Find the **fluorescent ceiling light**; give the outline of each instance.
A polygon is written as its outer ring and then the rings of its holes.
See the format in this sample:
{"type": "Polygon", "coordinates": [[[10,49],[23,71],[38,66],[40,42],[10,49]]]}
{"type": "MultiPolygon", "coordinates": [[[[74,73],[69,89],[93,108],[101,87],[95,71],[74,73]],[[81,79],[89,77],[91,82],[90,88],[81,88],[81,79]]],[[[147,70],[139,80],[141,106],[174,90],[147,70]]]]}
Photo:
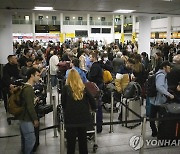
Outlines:
{"type": "Polygon", "coordinates": [[[161,1],[166,1],[170,2],[174,0],[163,0],[161,1]]]}
{"type": "Polygon", "coordinates": [[[131,13],[137,10],[127,10],[121,9],[119,10],[114,11],[114,13],[131,13]]]}
{"type": "Polygon", "coordinates": [[[53,7],[34,7],[33,11],[34,10],[45,10],[47,11],[50,10],[48,11],[53,10],[53,7]]]}

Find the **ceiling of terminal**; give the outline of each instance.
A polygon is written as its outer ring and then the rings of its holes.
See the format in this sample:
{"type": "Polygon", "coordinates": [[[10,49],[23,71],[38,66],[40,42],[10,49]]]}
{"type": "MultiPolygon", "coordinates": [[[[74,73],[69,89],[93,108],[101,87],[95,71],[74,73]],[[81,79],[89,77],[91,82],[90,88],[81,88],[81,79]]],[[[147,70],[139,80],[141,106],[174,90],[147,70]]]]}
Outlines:
{"type": "Polygon", "coordinates": [[[180,0],[0,0],[0,10],[5,10],[3,9],[12,10],[17,10],[15,11],[26,10],[31,11],[34,7],[35,6],[44,6],[48,7],[52,6],[55,10],[62,11],[73,11],[94,12],[106,12],[110,13],[120,9],[137,10],[133,13],[136,14],[161,14],[180,15],[180,0]]]}

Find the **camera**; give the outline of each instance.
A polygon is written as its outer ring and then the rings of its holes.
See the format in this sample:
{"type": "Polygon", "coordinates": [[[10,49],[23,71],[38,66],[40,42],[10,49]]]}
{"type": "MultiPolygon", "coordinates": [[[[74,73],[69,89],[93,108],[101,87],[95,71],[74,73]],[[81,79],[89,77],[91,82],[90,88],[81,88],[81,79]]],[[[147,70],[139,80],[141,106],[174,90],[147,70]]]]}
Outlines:
{"type": "Polygon", "coordinates": [[[40,83],[35,84],[33,87],[35,94],[36,98],[37,96],[38,98],[35,104],[35,109],[39,118],[46,116],[44,115],[47,114],[53,111],[53,105],[49,104],[46,104],[46,96],[47,98],[46,88],[45,84],[42,82],[38,82],[40,83]]]}
{"type": "Polygon", "coordinates": [[[18,86],[23,86],[24,84],[24,80],[22,79],[16,79],[18,80],[14,80],[12,83],[13,85],[18,86]]]}

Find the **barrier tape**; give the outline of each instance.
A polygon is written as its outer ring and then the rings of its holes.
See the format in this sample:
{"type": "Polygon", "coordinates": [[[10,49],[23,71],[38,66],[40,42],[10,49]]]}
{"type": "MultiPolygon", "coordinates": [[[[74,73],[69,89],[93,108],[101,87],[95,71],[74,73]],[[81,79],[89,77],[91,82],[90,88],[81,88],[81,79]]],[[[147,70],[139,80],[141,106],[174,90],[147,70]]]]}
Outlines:
{"type": "MultiPolygon", "coordinates": [[[[59,125],[53,125],[55,126],[51,126],[44,128],[43,128],[38,131],[50,130],[48,129],[58,128],[59,125]]],[[[10,135],[4,136],[0,136],[0,138],[8,138],[20,136],[20,134],[15,134],[17,135],[10,135]]],[[[33,133],[35,132],[31,132],[29,133],[33,133]]]]}
{"type": "MultiPolygon", "coordinates": [[[[108,125],[121,124],[134,123],[143,122],[144,117],[142,117],[138,114],[128,107],[129,106],[121,102],[122,105],[124,106],[130,111],[138,117],[141,119],[130,120],[126,121],[121,121],[109,122],[105,122],[101,124],[103,125],[108,125]]],[[[147,121],[163,121],[178,120],[180,121],[180,117],[173,117],[168,118],[150,118],[145,120],[147,121]]],[[[60,121],[60,125],[48,126],[50,127],[43,128],[38,131],[50,130],[49,129],[59,128],[61,124],[63,124],[62,118],[61,120],[60,118],[61,123],[60,121]]],[[[8,138],[20,136],[20,134],[16,134],[18,135],[10,135],[4,136],[0,136],[0,138],[8,138]]],[[[76,127],[78,126],[79,127],[83,125],[71,124],[66,124],[66,127],[76,127]]],[[[93,124],[89,124],[94,126],[98,124],[96,123],[91,123],[93,124]]],[[[35,132],[31,132],[29,133],[33,133],[35,132]]]]}
{"type": "MultiPolygon", "coordinates": [[[[121,121],[109,122],[103,122],[102,125],[106,125],[119,124],[130,123],[134,123],[143,122],[143,117],[142,119],[138,119],[125,121],[121,121]]],[[[180,122],[180,117],[175,117],[177,118],[172,117],[174,118],[155,118],[147,119],[147,121],[166,121],[175,120],[179,120],[180,122]]],[[[40,129],[39,131],[49,130],[51,129],[58,128],[61,126],[59,125],[52,125],[54,126],[50,126],[45,128],[40,129]]],[[[4,136],[0,136],[0,138],[8,138],[20,136],[20,134],[15,134],[17,135],[10,135],[4,136]]],[[[70,125],[66,125],[67,127],[70,126],[68,127],[74,126],[72,127],[76,126],[80,126],[81,125],[74,124],[74,125],[72,124],[70,125]]],[[[93,123],[94,126],[98,124],[97,123],[93,123]]]]}

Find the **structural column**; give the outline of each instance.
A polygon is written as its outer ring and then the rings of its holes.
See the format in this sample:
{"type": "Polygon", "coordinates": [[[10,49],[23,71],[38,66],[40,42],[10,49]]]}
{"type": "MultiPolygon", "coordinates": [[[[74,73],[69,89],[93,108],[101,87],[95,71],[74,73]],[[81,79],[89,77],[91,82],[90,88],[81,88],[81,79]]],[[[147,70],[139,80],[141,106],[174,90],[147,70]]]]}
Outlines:
{"type": "Polygon", "coordinates": [[[114,28],[114,24],[115,18],[113,14],[112,27],[112,33],[111,31],[113,38],[113,42],[115,42],[115,37],[114,28]]]}
{"type": "Polygon", "coordinates": [[[121,15],[121,42],[124,43],[124,15],[121,15]]]}
{"type": "Polygon", "coordinates": [[[36,41],[35,28],[35,13],[33,11],[32,16],[32,27],[33,37],[33,41],[36,41]]]}
{"type": "Polygon", "coordinates": [[[60,13],[60,32],[63,33],[63,13],[60,13]]]}
{"type": "Polygon", "coordinates": [[[136,16],[134,14],[132,17],[132,24],[133,22],[132,29],[132,33],[135,33],[136,31],[136,16]]]}
{"type": "Polygon", "coordinates": [[[135,41],[136,37],[136,16],[133,15],[132,20],[132,25],[133,23],[132,28],[132,43],[135,43],[136,39],[135,41]]]}
{"type": "Polygon", "coordinates": [[[63,20],[64,22],[63,15],[64,17],[63,13],[60,13],[60,42],[63,43],[64,43],[64,42],[66,38],[66,34],[64,33],[64,29],[63,20]]]}
{"type": "Polygon", "coordinates": [[[140,16],[139,19],[139,31],[138,46],[139,46],[138,49],[139,53],[146,52],[149,56],[150,54],[150,43],[151,27],[151,17],[149,16],[140,16]]]}
{"type": "Polygon", "coordinates": [[[88,34],[88,38],[90,35],[91,30],[90,27],[90,14],[87,14],[87,22],[88,34]]]}
{"type": "Polygon", "coordinates": [[[171,31],[172,21],[172,17],[168,17],[167,30],[167,38],[166,40],[170,45],[171,41],[171,31]]]}
{"type": "Polygon", "coordinates": [[[0,25],[0,64],[5,64],[7,63],[7,59],[8,55],[14,54],[13,53],[13,39],[12,32],[13,34],[12,27],[12,17],[11,13],[7,12],[0,12],[0,22],[1,20],[0,25]]]}

